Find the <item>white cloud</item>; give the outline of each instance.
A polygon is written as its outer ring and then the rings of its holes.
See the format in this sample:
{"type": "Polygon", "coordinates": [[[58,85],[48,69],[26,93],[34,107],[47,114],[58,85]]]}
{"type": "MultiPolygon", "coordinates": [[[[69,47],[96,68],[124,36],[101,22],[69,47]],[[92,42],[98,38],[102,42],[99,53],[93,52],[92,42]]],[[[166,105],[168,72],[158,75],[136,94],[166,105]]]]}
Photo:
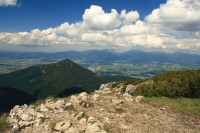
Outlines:
{"type": "Polygon", "coordinates": [[[121,12],[121,16],[120,16],[124,24],[131,24],[137,21],[138,19],[139,21],[139,13],[136,11],[131,11],[127,13],[126,14],[126,10],[122,10],[121,12]]]}
{"type": "Polygon", "coordinates": [[[83,15],[83,25],[87,28],[93,30],[111,30],[120,26],[124,23],[133,23],[139,19],[139,15],[137,11],[131,11],[127,13],[126,14],[126,10],[122,10],[121,14],[120,14],[116,11],[118,10],[112,9],[110,13],[105,13],[105,11],[99,6],[93,5],[89,8],[91,9],[86,9],[84,14],[83,15]]]}
{"type": "Polygon", "coordinates": [[[168,26],[176,30],[191,31],[200,30],[200,1],[198,0],[168,0],[166,4],[162,4],[160,7],[160,8],[153,10],[151,14],[146,17],[146,21],[153,24],[162,24],[162,25],[167,27],[168,26]]]}
{"type": "Polygon", "coordinates": [[[0,0],[0,6],[17,6],[17,1],[19,0],[0,0]]]}
{"type": "MultiPolygon", "coordinates": [[[[119,14],[117,10],[113,9],[108,13],[103,10],[102,7],[93,5],[88,9],[85,10],[82,21],[70,24],[66,22],[57,27],[53,28],[43,29],[45,30],[35,29],[29,32],[9,33],[0,33],[0,44],[23,45],[27,46],[31,45],[42,46],[55,45],[60,44],[70,46],[79,46],[82,48],[113,48],[123,50],[128,50],[137,48],[146,49],[153,49],[167,51],[182,51],[194,53],[199,53],[200,49],[200,31],[192,31],[191,23],[195,24],[193,20],[198,20],[198,15],[197,11],[200,9],[198,4],[196,0],[192,4],[190,0],[169,0],[166,4],[161,5],[160,8],[154,10],[151,14],[147,16],[146,20],[144,21],[139,20],[139,15],[137,11],[133,11],[127,12],[126,10],[122,10],[119,14]],[[171,13],[167,9],[175,10],[174,7],[182,9],[181,12],[177,11],[177,13],[171,13]],[[193,16],[189,17],[187,13],[190,9],[193,16]],[[179,20],[174,20],[175,17],[179,20]],[[182,12],[186,13],[184,16],[182,12]],[[186,4],[187,2],[191,5],[186,4]]],[[[198,26],[196,26],[196,30],[198,30],[198,26]]]]}

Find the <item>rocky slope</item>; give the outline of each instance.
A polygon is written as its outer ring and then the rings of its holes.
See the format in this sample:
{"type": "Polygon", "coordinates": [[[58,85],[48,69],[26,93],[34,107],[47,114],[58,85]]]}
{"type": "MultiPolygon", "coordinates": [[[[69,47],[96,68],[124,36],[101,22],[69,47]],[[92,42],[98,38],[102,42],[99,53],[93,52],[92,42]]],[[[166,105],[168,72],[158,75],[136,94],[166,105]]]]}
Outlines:
{"type": "MultiPolygon", "coordinates": [[[[144,97],[140,96],[134,97],[127,93],[131,90],[131,86],[125,88],[126,93],[122,94],[120,89],[111,89],[108,84],[106,84],[101,86],[99,90],[91,94],[88,94],[84,92],[78,95],[73,95],[69,97],[57,100],[51,99],[44,100],[41,104],[37,105],[31,105],[15,106],[10,112],[8,117],[8,121],[10,125],[10,130],[5,131],[8,133],[12,132],[29,133],[129,133],[152,132],[152,133],[159,132],[183,132],[198,133],[200,130],[200,120],[198,117],[194,117],[179,113],[173,111],[168,108],[162,108],[153,106],[146,102],[144,97]]],[[[132,86],[132,91],[134,88],[132,86]]]]}

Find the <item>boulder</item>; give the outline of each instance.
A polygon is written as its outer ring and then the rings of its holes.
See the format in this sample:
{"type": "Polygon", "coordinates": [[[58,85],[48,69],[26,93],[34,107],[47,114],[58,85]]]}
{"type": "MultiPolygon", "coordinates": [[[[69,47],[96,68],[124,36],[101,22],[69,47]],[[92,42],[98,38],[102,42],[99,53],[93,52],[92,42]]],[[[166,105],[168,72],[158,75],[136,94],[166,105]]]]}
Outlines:
{"type": "Polygon", "coordinates": [[[133,99],[131,95],[127,93],[125,93],[124,95],[123,93],[124,100],[127,102],[133,102],[133,99]]]}
{"type": "Polygon", "coordinates": [[[88,119],[86,128],[85,133],[105,133],[107,132],[103,130],[103,124],[95,118],[93,117],[89,117],[88,119]]]}
{"type": "Polygon", "coordinates": [[[144,96],[137,96],[135,99],[136,102],[139,102],[144,101],[145,97],[144,99],[144,96]]]}
{"type": "Polygon", "coordinates": [[[117,98],[113,98],[112,100],[112,104],[113,103],[117,105],[118,104],[122,104],[123,102],[124,101],[120,99],[116,97],[117,98]]]}
{"type": "Polygon", "coordinates": [[[137,86],[133,85],[128,85],[126,88],[125,93],[129,93],[130,94],[134,93],[135,89],[136,91],[137,86]]]}

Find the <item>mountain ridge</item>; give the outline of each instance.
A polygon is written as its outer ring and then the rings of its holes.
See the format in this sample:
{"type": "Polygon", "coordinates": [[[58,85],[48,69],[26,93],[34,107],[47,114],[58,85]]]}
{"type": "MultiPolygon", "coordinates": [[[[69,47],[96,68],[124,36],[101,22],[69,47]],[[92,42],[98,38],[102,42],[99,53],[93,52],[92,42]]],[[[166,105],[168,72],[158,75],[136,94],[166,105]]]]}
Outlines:
{"type": "MultiPolygon", "coordinates": [[[[28,68],[5,74],[0,77],[0,84],[1,86],[12,87],[18,90],[23,91],[37,97],[38,98],[44,98],[50,96],[56,96],[59,94],[61,94],[67,89],[79,88],[79,90],[83,90],[89,93],[89,92],[93,92],[101,83],[104,83],[112,80],[112,77],[102,77],[82,67],[68,59],[66,59],[57,63],[47,64],[40,64],[33,66],[28,67],[28,68]]],[[[118,79],[114,77],[113,77],[114,79],[118,79]]],[[[126,79],[125,77],[121,79],[126,79]]]]}
{"type": "Polygon", "coordinates": [[[200,55],[187,53],[177,52],[172,53],[158,52],[160,51],[154,52],[147,52],[136,50],[132,50],[121,53],[117,53],[113,52],[110,50],[94,50],[80,51],[76,51],[72,50],[70,51],[58,52],[54,53],[34,52],[1,52],[0,55],[1,58],[35,58],[54,59],[59,59],[68,58],[73,60],[74,59],[86,59],[89,61],[99,61],[103,62],[110,61],[119,61],[121,60],[130,62],[135,63],[144,63],[155,62],[164,63],[162,62],[168,63],[189,64],[193,63],[196,64],[200,64],[200,55]]]}

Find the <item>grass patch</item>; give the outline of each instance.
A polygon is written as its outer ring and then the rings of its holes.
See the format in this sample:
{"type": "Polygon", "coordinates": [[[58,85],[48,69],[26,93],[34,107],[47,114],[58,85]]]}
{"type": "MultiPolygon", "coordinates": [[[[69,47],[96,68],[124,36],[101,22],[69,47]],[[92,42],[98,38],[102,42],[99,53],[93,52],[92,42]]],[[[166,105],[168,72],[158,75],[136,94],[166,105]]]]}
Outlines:
{"type": "Polygon", "coordinates": [[[55,102],[56,101],[62,98],[57,97],[54,97],[50,96],[51,97],[48,97],[44,99],[40,99],[34,102],[33,105],[38,106],[42,104],[43,102],[43,105],[46,101],[47,100],[51,100],[55,102]]]}
{"type": "Polygon", "coordinates": [[[182,112],[195,116],[200,116],[200,98],[195,98],[197,99],[191,98],[176,98],[160,97],[146,97],[147,101],[155,105],[162,106],[167,106],[178,111],[182,112]]]}
{"type": "Polygon", "coordinates": [[[124,109],[120,108],[115,108],[115,111],[120,114],[124,112],[124,109]]]}
{"type": "Polygon", "coordinates": [[[126,90],[127,86],[123,86],[123,87],[120,92],[122,94],[124,94],[126,90]]]}
{"type": "Polygon", "coordinates": [[[109,93],[103,94],[106,96],[114,96],[116,93],[112,91],[109,93]]]}
{"type": "Polygon", "coordinates": [[[0,133],[3,133],[8,127],[7,119],[5,114],[1,116],[0,117],[0,133]]]}
{"type": "Polygon", "coordinates": [[[74,106],[70,106],[65,109],[63,110],[67,111],[72,112],[77,112],[76,108],[74,106]]]}

